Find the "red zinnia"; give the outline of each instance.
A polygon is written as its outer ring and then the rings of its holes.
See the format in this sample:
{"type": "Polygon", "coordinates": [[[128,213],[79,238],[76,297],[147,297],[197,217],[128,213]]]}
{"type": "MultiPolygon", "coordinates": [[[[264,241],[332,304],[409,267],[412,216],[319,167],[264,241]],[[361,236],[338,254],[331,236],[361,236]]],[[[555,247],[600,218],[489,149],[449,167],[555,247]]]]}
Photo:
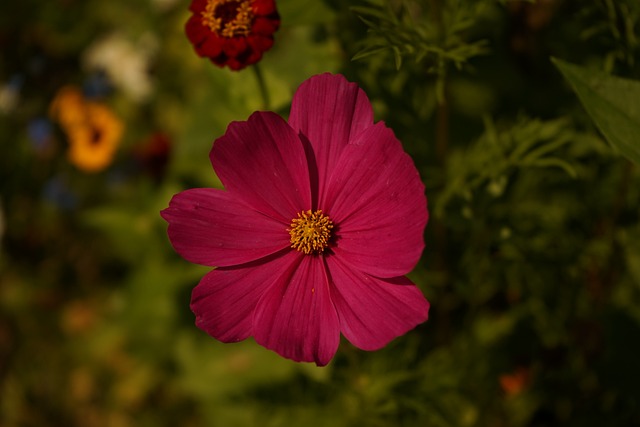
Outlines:
{"type": "Polygon", "coordinates": [[[196,316],[196,325],[221,342],[236,342],[251,336],[260,344],[290,359],[326,365],[336,352],[341,332],[354,345],[365,350],[376,350],[428,319],[429,304],[417,287],[403,276],[417,264],[424,246],[423,233],[428,217],[424,188],[414,164],[392,132],[382,121],[374,125],[371,104],[363,91],[340,75],[323,74],[304,81],[294,96],[288,123],[273,112],[256,112],[245,122],[232,122],[224,135],[216,140],[210,154],[211,162],[226,190],[202,188],[192,189],[176,194],[161,215],[169,224],[168,233],[175,250],[191,262],[218,267],[207,274],[193,291],[191,307],[196,316]]]}
{"type": "Polygon", "coordinates": [[[197,53],[202,57],[208,57],[214,63],[222,67],[226,65],[233,70],[239,70],[260,60],[264,52],[271,48],[273,44],[273,33],[279,28],[280,20],[274,0],[193,0],[190,7],[193,14],[186,24],[186,34],[194,46],[197,53]]]}

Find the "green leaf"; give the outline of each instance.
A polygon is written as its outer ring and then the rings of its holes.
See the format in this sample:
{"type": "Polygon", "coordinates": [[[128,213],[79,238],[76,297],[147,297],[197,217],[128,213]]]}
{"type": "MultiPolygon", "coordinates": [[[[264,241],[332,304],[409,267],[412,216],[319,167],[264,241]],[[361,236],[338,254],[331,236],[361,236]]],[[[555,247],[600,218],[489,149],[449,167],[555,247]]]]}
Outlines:
{"type": "Polygon", "coordinates": [[[552,60],[572,87],[589,115],[610,144],[616,148],[625,156],[636,163],[640,163],[640,82],[621,78],[583,68],[552,57],[552,60]]]}
{"type": "Polygon", "coordinates": [[[366,15],[378,18],[384,21],[389,21],[390,19],[388,14],[378,9],[371,7],[367,7],[355,6],[350,8],[351,11],[359,15],[366,15]]]}
{"type": "Polygon", "coordinates": [[[351,59],[353,61],[359,60],[375,54],[389,49],[389,48],[390,47],[386,46],[381,47],[373,46],[374,47],[367,48],[355,54],[351,59]]]}
{"type": "Polygon", "coordinates": [[[396,70],[398,70],[401,68],[402,60],[402,55],[398,47],[396,46],[392,46],[392,49],[394,53],[394,55],[396,70]]]}

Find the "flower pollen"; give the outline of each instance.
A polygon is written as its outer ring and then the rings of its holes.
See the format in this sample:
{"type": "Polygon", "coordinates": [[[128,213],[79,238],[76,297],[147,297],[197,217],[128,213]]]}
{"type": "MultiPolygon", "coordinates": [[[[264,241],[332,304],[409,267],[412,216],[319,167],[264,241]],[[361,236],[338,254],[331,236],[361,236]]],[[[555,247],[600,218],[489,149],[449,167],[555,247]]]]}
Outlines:
{"type": "Polygon", "coordinates": [[[311,210],[299,212],[296,218],[292,219],[289,231],[290,236],[291,247],[305,254],[321,253],[329,245],[329,241],[331,237],[331,230],[334,226],[330,218],[322,213],[322,210],[311,211],[311,210]]]}
{"type": "Polygon", "coordinates": [[[253,10],[251,6],[251,0],[208,0],[204,11],[201,12],[203,25],[210,28],[213,32],[222,37],[231,38],[237,36],[246,36],[250,34],[254,16],[253,10]]]}

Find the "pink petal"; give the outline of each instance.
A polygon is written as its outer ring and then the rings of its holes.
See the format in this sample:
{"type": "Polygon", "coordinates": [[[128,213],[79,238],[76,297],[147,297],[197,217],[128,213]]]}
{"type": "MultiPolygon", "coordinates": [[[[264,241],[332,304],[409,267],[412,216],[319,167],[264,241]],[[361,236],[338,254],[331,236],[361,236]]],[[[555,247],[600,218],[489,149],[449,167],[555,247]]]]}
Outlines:
{"type": "Polygon", "coordinates": [[[324,74],[313,76],[301,84],[293,97],[289,122],[295,131],[302,133],[311,144],[317,165],[317,194],[319,194],[319,205],[322,205],[322,199],[327,183],[346,144],[362,131],[373,124],[373,112],[369,101],[365,93],[354,83],[350,83],[342,75],[324,74]]]}
{"type": "Polygon", "coordinates": [[[266,291],[257,306],[254,316],[254,335],[256,342],[276,352],[282,356],[297,361],[314,362],[319,366],[324,366],[331,360],[339,345],[339,327],[337,314],[331,300],[325,266],[321,256],[309,256],[293,251],[286,256],[298,259],[286,270],[282,271],[273,286],[266,291]]]}
{"type": "Polygon", "coordinates": [[[325,257],[331,279],[332,287],[331,297],[339,316],[341,333],[355,346],[364,350],[376,350],[382,348],[393,339],[406,333],[428,319],[429,303],[418,288],[404,276],[388,279],[379,279],[358,271],[339,260],[337,256],[325,257]]]}
{"type": "Polygon", "coordinates": [[[379,277],[394,277],[406,274],[413,269],[420,257],[424,246],[423,232],[428,220],[427,202],[420,176],[411,159],[404,151],[391,130],[382,123],[378,123],[361,133],[356,140],[345,148],[332,176],[328,187],[326,204],[321,207],[339,227],[336,231],[334,253],[360,270],[379,277]]]}
{"type": "Polygon", "coordinates": [[[237,342],[245,339],[252,334],[252,326],[253,312],[258,301],[266,290],[274,282],[274,274],[281,270],[286,269],[291,262],[291,257],[274,256],[240,266],[218,268],[207,274],[193,290],[191,301],[191,309],[196,316],[196,325],[213,337],[223,342],[237,342]]]}
{"type": "Polygon", "coordinates": [[[286,122],[276,114],[271,112],[257,112],[252,114],[246,122],[232,122],[228,127],[225,135],[217,139],[210,154],[212,165],[228,192],[236,196],[255,209],[288,225],[298,212],[311,208],[311,199],[308,167],[303,145],[298,137],[286,122]]]}
{"type": "Polygon", "coordinates": [[[187,190],[177,194],[173,197],[168,208],[161,212],[162,217],[169,223],[168,234],[172,244],[177,252],[190,262],[212,266],[224,266],[235,265],[255,260],[271,254],[290,246],[289,233],[286,231],[288,224],[280,223],[257,212],[223,190],[198,188],[187,190]]]}

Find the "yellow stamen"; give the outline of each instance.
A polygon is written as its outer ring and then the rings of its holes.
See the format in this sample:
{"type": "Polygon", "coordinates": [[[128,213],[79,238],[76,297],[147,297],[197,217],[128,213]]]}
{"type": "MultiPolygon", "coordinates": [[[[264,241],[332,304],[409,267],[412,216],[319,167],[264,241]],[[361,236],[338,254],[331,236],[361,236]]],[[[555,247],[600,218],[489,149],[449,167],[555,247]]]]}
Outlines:
{"type": "Polygon", "coordinates": [[[208,0],[204,11],[201,13],[203,25],[210,28],[212,31],[222,37],[230,38],[237,36],[246,36],[250,34],[254,16],[251,4],[251,0],[208,0]]]}
{"type": "Polygon", "coordinates": [[[306,254],[321,253],[328,247],[331,236],[331,230],[334,226],[329,217],[323,214],[321,210],[317,210],[313,212],[310,210],[297,213],[297,218],[292,219],[289,231],[290,236],[291,247],[306,254]]]}

